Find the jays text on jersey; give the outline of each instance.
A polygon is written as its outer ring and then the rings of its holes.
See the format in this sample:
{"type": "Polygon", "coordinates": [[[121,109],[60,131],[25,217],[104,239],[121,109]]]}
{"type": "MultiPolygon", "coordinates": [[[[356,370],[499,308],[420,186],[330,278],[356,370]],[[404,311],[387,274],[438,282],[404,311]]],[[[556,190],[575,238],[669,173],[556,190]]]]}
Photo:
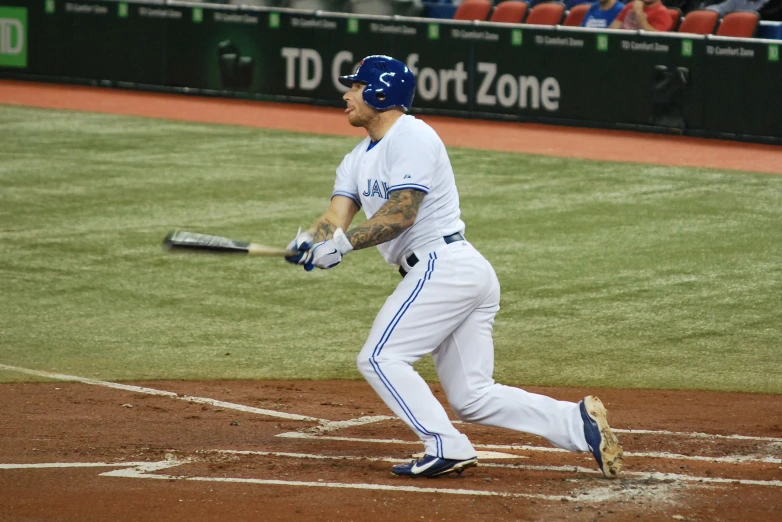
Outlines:
{"type": "Polygon", "coordinates": [[[400,117],[382,139],[373,145],[368,136],[347,154],[337,169],[337,173],[333,196],[344,196],[352,199],[363,208],[368,220],[387,202],[389,193],[396,190],[413,189],[427,193],[420,206],[415,224],[395,239],[376,247],[390,265],[399,265],[401,257],[417,250],[431,250],[427,245],[441,243],[444,236],[464,232],[465,226],[460,218],[459,197],[452,168],[443,142],[432,128],[424,122],[410,115],[400,117]]]}

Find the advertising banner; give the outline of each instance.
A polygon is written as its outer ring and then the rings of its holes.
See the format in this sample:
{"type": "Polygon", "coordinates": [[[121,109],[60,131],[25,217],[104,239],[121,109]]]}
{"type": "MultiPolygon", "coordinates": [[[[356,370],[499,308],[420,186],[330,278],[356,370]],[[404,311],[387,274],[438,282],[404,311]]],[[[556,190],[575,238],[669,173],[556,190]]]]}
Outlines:
{"type": "Polygon", "coordinates": [[[702,42],[703,58],[698,64],[698,72],[701,78],[702,86],[699,104],[709,108],[703,112],[702,128],[725,133],[734,133],[739,129],[746,134],[782,137],[782,113],[779,109],[779,100],[782,89],[782,64],[779,58],[779,45],[775,43],[755,43],[744,40],[734,41],[724,39],[702,42]]]}
{"type": "Polygon", "coordinates": [[[782,116],[775,110],[782,74],[779,45],[768,41],[706,38],[695,35],[573,30],[568,28],[506,24],[477,24],[437,19],[371,17],[208,4],[113,2],[101,0],[0,0],[0,76],[164,89],[225,96],[339,105],[346,89],[337,78],[353,71],[361,58],[373,54],[389,54],[403,61],[415,74],[418,82],[414,107],[425,112],[618,128],[652,128],[677,132],[782,139],[782,116]]]}
{"type": "Polygon", "coordinates": [[[0,67],[19,68],[23,69],[27,67],[27,57],[28,53],[27,36],[27,9],[23,7],[0,7],[0,67]]]}

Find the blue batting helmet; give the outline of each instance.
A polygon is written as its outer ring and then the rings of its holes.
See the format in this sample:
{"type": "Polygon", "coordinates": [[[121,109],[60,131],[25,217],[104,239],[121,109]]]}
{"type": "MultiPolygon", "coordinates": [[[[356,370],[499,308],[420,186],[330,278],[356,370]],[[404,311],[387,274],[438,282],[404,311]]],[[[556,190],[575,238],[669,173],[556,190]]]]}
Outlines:
{"type": "Polygon", "coordinates": [[[411,108],[415,92],[415,77],[408,67],[400,61],[386,55],[373,55],[365,58],[360,62],[354,74],[339,77],[340,84],[351,87],[355,81],[366,84],[363,94],[363,98],[368,105],[377,110],[382,111],[397,107],[402,107],[407,111],[411,108]]]}

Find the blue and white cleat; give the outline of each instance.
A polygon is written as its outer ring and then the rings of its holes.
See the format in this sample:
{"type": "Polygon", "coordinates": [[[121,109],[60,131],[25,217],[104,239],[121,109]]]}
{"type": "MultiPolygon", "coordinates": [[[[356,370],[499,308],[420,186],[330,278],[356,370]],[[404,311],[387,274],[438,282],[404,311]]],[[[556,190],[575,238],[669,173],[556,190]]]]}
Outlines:
{"type": "Polygon", "coordinates": [[[396,475],[414,477],[435,477],[454,472],[460,475],[466,468],[478,466],[477,457],[464,460],[458,460],[446,459],[424,454],[423,458],[416,459],[406,464],[399,464],[392,467],[392,472],[396,475]]]}
{"type": "Polygon", "coordinates": [[[618,478],[623,465],[623,450],[617,438],[613,433],[607,422],[607,412],[603,404],[598,397],[590,396],[584,398],[579,404],[580,411],[584,425],[584,433],[588,446],[601,470],[607,478],[618,478]]]}

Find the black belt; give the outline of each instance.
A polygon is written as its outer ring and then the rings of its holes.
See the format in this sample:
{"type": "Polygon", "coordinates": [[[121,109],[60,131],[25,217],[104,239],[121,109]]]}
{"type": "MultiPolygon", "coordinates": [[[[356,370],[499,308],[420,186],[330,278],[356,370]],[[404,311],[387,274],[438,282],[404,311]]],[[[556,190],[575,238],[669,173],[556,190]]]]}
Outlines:
{"type": "MultiPolygon", "coordinates": [[[[443,239],[446,244],[450,244],[455,242],[464,240],[462,234],[457,232],[448,236],[444,236],[443,239]]],[[[420,261],[414,253],[406,258],[407,265],[412,268],[414,266],[420,261]]],[[[400,265],[399,272],[402,277],[406,276],[407,272],[400,265]]]]}

